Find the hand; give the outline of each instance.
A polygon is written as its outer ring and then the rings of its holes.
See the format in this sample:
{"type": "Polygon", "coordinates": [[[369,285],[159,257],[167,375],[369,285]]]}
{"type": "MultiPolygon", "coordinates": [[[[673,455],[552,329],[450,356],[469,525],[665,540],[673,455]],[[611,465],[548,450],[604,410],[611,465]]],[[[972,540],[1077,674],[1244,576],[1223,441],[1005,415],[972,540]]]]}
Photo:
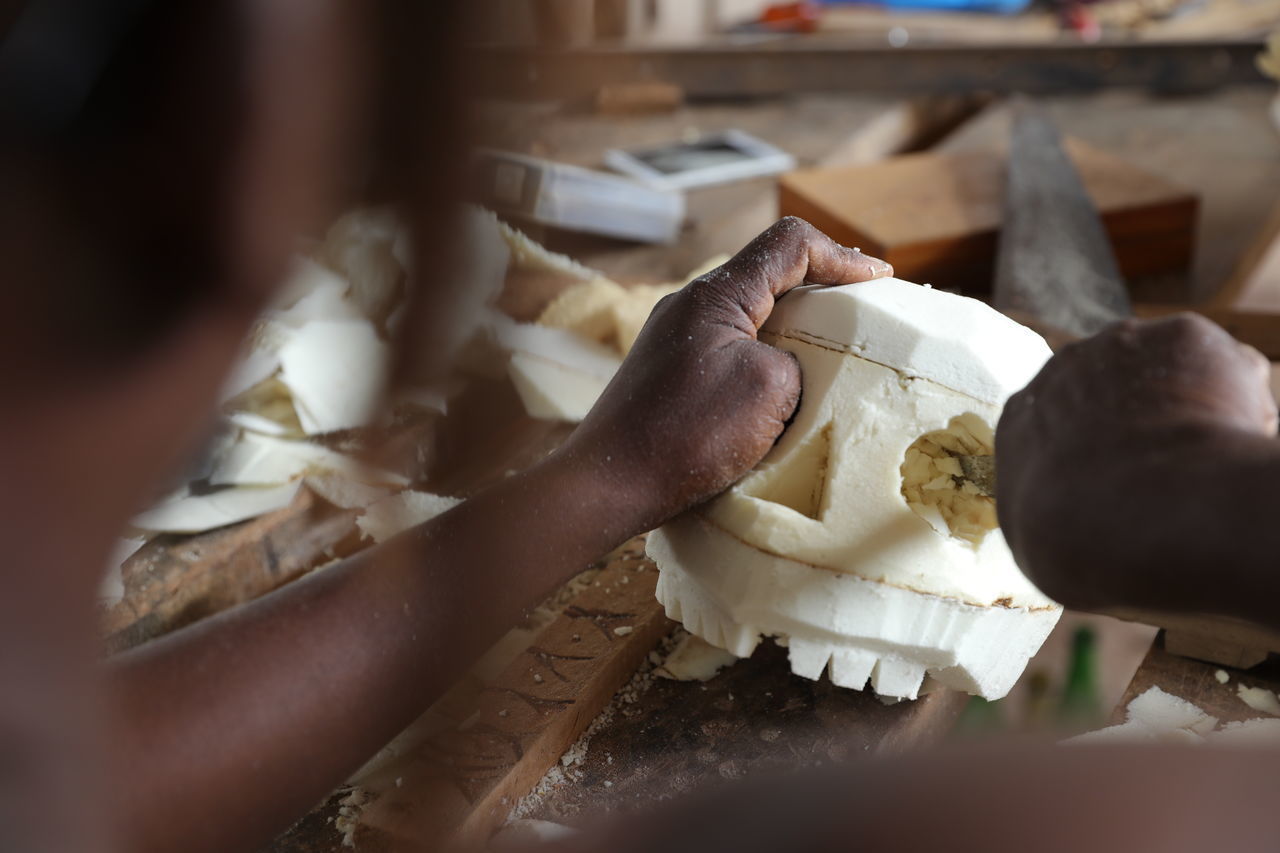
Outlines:
{"type": "Polygon", "coordinates": [[[593,467],[616,480],[613,487],[638,496],[639,529],[647,529],[719,493],[755,466],[773,445],[797,406],[802,385],[796,358],[757,340],[757,331],[770,314],[776,299],[799,284],[850,284],[892,274],[889,264],[838,244],[802,220],[790,216],[774,224],[729,261],[659,302],[617,375],[563,449],[564,458],[593,467]]]}
{"type": "Polygon", "coordinates": [[[1060,351],[1028,386],[1009,400],[997,428],[998,511],[1004,534],[1021,568],[1045,593],[1070,606],[1098,608],[1150,593],[1161,582],[1141,573],[1184,532],[1195,535],[1216,509],[1203,504],[1205,479],[1221,473],[1222,454],[1255,438],[1276,435],[1277,410],[1269,388],[1269,363],[1259,352],[1234,340],[1223,329],[1198,315],[1183,314],[1155,321],[1128,320],[1060,351]],[[1170,530],[1183,503],[1196,503],[1201,523],[1186,531],[1170,530]]]}

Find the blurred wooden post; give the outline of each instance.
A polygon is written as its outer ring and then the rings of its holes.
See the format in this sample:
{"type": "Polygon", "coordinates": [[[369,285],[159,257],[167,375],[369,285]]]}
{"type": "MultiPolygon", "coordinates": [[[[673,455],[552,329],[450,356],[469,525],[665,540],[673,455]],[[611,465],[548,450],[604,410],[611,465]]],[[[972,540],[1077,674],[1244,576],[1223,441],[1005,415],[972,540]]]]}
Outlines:
{"type": "Polygon", "coordinates": [[[702,0],[703,12],[703,37],[709,37],[720,31],[720,4],[719,0],[702,0]]]}
{"type": "Polygon", "coordinates": [[[632,0],[596,0],[595,13],[595,34],[598,39],[613,41],[624,41],[632,32],[632,0]]]}
{"type": "Polygon", "coordinates": [[[595,37],[595,0],[535,0],[534,7],[535,27],[539,43],[544,46],[568,47],[590,44],[595,37]]]}

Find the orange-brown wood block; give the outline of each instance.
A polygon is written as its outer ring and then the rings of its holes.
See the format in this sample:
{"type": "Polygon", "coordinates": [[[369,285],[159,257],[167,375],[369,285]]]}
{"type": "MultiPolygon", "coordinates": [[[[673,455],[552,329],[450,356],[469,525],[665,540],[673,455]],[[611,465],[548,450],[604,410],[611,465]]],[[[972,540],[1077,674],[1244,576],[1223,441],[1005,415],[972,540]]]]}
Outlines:
{"type": "MultiPolygon", "coordinates": [[[[1001,223],[1004,217],[1005,154],[998,151],[978,151],[947,155],[926,153],[900,156],[867,166],[796,171],[782,177],[779,187],[779,214],[803,217],[839,241],[890,261],[901,278],[977,293],[989,292],[1001,223]]],[[[1192,259],[1198,200],[1194,194],[1121,159],[1070,138],[1065,146],[1103,220],[1126,279],[1186,270],[1192,259]]]]}

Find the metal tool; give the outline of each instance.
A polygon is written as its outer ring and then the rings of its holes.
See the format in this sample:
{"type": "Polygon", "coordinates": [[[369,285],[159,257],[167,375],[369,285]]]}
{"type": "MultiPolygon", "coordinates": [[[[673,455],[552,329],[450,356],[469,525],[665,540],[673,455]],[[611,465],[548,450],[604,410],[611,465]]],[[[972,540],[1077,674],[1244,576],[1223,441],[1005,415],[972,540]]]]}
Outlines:
{"type": "Polygon", "coordinates": [[[996,479],[994,455],[978,455],[956,454],[955,457],[959,463],[964,475],[958,480],[973,484],[983,496],[995,497],[996,489],[996,479]]]}
{"type": "MultiPolygon", "coordinates": [[[[1129,296],[1104,227],[1080,177],[1063,148],[1058,132],[1044,113],[1026,101],[1015,104],[1008,159],[1004,218],[999,240],[993,302],[999,310],[1028,318],[1074,337],[1086,337],[1131,314],[1129,296]]],[[[957,455],[965,480],[974,484],[982,494],[994,497],[996,485],[994,456],[957,455]]]]}
{"type": "Polygon", "coordinates": [[[1090,336],[1112,322],[1131,315],[1130,300],[1103,224],[1077,172],[1065,152],[1056,129],[1042,111],[1026,102],[1015,105],[1008,161],[1004,220],[999,239],[994,289],[994,305],[1002,311],[1019,312],[1073,336],[1090,336]]]}

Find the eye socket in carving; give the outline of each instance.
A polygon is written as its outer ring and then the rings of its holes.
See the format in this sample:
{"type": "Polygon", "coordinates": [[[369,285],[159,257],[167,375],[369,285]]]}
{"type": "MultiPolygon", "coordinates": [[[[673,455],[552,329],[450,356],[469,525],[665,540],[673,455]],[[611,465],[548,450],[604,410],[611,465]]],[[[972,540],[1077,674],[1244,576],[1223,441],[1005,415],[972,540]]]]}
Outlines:
{"type": "Polygon", "coordinates": [[[805,438],[787,457],[763,471],[742,487],[744,493],[759,500],[776,503],[816,520],[820,520],[824,511],[830,463],[833,425],[829,423],[805,438]]]}
{"type": "Polygon", "coordinates": [[[994,434],[991,426],[973,413],[966,413],[951,419],[946,428],[921,435],[907,448],[900,470],[902,477],[901,493],[910,508],[939,532],[978,547],[989,532],[998,526],[995,499],[982,494],[973,484],[965,480],[957,455],[989,456],[993,454],[994,434]]]}

